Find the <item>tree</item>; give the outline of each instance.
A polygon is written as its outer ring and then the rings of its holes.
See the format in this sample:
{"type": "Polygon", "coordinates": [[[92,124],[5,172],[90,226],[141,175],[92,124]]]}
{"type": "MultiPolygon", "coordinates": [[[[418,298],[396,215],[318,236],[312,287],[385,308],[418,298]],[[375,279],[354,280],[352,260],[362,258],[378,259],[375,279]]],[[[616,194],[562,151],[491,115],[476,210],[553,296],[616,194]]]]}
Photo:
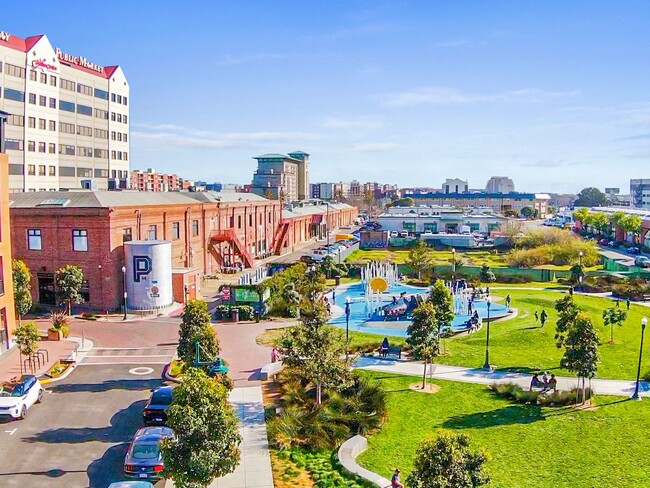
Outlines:
{"type": "Polygon", "coordinates": [[[413,207],[415,206],[415,202],[413,198],[409,197],[405,197],[396,200],[392,202],[391,206],[396,207],[413,207]]]}
{"type": "Polygon", "coordinates": [[[609,229],[610,221],[608,215],[602,212],[594,212],[589,214],[588,213],[587,222],[597,230],[598,230],[599,234],[603,234],[609,229]]]}
{"type": "Polygon", "coordinates": [[[604,322],[604,326],[610,326],[610,330],[611,334],[610,343],[614,343],[613,331],[615,325],[622,326],[627,318],[627,311],[617,308],[612,307],[604,310],[602,315],[604,322]]]}
{"type": "Polygon", "coordinates": [[[422,387],[424,389],[426,385],[426,374],[428,362],[438,355],[440,338],[439,335],[439,327],[435,317],[436,307],[431,301],[425,301],[416,308],[413,312],[412,322],[407,328],[407,337],[406,342],[411,347],[414,358],[418,360],[423,360],[424,364],[422,387]]]}
{"type": "Polygon", "coordinates": [[[81,291],[84,280],[83,270],[79,267],[74,265],[66,265],[58,270],[56,273],[56,277],[57,295],[60,300],[67,303],[68,315],[71,315],[71,304],[83,302],[81,291]]]}
{"type": "Polygon", "coordinates": [[[321,405],[323,389],[328,388],[342,388],[347,384],[350,377],[350,363],[346,357],[346,343],[340,330],[325,326],[326,317],[321,300],[303,300],[301,310],[301,323],[285,331],[279,342],[279,350],[283,358],[283,364],[294,371],[304,380],[313,384],[316,389],[316,403],[321,405]]]}
{"type": "Polygon", "coordinates": [[[27,322],[22,324],[13,331],[14,341],[17,345],[21,354],[29,356],[37,351],[38,347],[38,342],[40,339],[40,332],[37,326],[34,322],[27,322]]]}
{"type": "Polygon", "coordinates": [[[29,312],[33,303],[31,292],[31,271],[23,261],[15,258],[12,262],[12,274],[15,308],[19,324],[21,324],[22,317],[29,312]]]}
{"type": "Polygon", "coordinates": [[[580,264],[576,264],[570,268],[571,278],[571,280],[574,285],[579,283],[580,279],[580,277],[584,277],[584,266],[580,264]]]}
{"type": "Polygon", "coordinates": [[[481,268],[480,272],[479,273],[479,278],[482,283],[492,283],[496,281],[496,276],[487,263],[484,263],[481,268]]]}
{"type": "Polygon", "coordinates": [[[228,389],[217,381],[209,377],[202,371],[195,368],[190,368],[180,384],[173,391],[172,402],[167,410],[167,425],[174,430],[174,437],[161,440],[161,450],[166,468],[175,485],[180,488],[205,488],[216,478],[234,471],[240,460],[240,452],[238,446],[241,441],[237,426],[237,420],[233,408],[228,402],[228,389]]]}
{"type": "Polygon", "coordinates": [[[469,435],[441,430],[436,439],[425,440],[419,447],[414,462],[414,468],[406,480],[408,488],[471,488],[489,483],[490,479],[483,469],[483,465],[490,459],[485,451],[472,452],[470,448],[470,440],[469,435]]]}
{"type": "Polygon", "coordinates": [[[451,324],[455,316],[453,309],[453,297],[449,289],[445,285],[444,281],[440,280],[436,280],[427,299],[435,306],[434,317],[439,330],[445,326],[451,324]]]}
{"type": "Polygon", "coordinates": [[[596,374],[599,357],[598,347],[600,342],[597,332],[590,317],[587,313],[581,311],[577,313],[575,320],[572,321],[567,330],[564,342],[565,351],[561,362],[561,366],[576,374],[582,381],[582,404],[586,400],[585,396],[586,390],[585,379],[591,380],[596,374]]]}
{"type": "Polygon", "coordinates": [[[364,190],[363,195],[363,202],[366,206],[370,214],[372,214],[372,210],[376,200],[374,192],[370,189],[368,188],[364,190]]]}
{"type": "Polygon", "coordinates": [[[409,250],[408,257],[405,264],[414,270],[417,274],[418,280],[422,280],[422,273],[431,267],[433,256],[429,247],[423,239],[418,239],[413,247],[409,250]]]}
{"type": "Polygon", "coordinates": [[[266,188],[263,195],[264,197],[265,198],[269,200],[274,200],[275,198],[270,188],[266,188]]]}
{"type": "Polygon", "coordinates": [[[588,187],[580,191],[577,196],[577,200],[574,202],[574,206],[579,207],[586,207],[603,206],[607,204],[607,196],[601,191],[597,188],[592,187],[588,187]]]}
{"type": "Polygon", "coordinates": [[[557,300],[554,307],[558,313],[558,318],[556,324],[556,333],[554,337],[558,348],[561,348],[564,344],[567,332],[575,320],[580,310],[578,306],[575,304],[572,295],[568,294],[562,298],[557,300]]]}
{"type": "Polygon", "coordinates": [[[625,215],[619,223],[621,229],[628,233],[632,233],[635,237],[641,232],[642,226],[642,220],[640,216],[636,215],[625,215]]]}
{"type": "Polygon", "coordinates": [[[578,220],[579,221],[583,224],[585,224],[585,221],[590,211],[586,208],[579,208],[574,211],[572,215],[574,220],[578,220]]]}
{"type": "Polygon", "coordinates": [[[517,242],[523,235],[524,227],[524,223],[520,221],[507,220],[499,226],[499,233],[504,236],[507,240],[510,246],[514,246],[517,242]]]}
{"type": "Polygon", "coordinates": [[[182,321],[179,328],[179,343],[177,349],[178,357],[188,366],[194,364],[196,357],[196,344],[199,344],[200,352],[200,359],[203,361],[212,361],[218,356],[220,348],[213,329],[212,328],[207,303],[196,299],[191,299],[187,304],[182,315],[182,321]]]}
{"type": "Polygon", "coordinates": [[[529,206],[525,206],[521,208],[520,213],[521,216],[528,219],[534,217],[535,213],[535,209],[533,207],[529,206]]]}

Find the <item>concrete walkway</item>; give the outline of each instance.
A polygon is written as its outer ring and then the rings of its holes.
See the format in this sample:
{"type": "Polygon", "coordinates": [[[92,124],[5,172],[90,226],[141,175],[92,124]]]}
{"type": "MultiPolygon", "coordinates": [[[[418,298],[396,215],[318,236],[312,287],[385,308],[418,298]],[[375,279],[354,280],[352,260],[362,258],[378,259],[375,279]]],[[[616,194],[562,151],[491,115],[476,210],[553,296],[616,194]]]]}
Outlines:
{"type": "MultiPolygon", "coordinates": [[[[445,380],[488,385],[495,382],[503,383],[512,382],[525,389],[529,388],[532,375],[508,371],[497,370],[493,371],[487,371],[482,369],[451,366],[438,364],[434,364],[433,378],[445,380]]],[[[356,362],[355,367],[374,371],[422,377],[423,371],[423,362],[404,362],[380,359],[369,357],[362,357],[356,362]]],[[[595,393],[603,395],[631,396],[634,391],[635,381],[622,380],[592,379],[592,387],[595,393]]],[[[558,390],[569,390],[578,385],[576,377],[556,377],[558,381],[558,390]]],[[[650,382],[642,381],[639,390],[641,396],[650,397],[650,382]]]]}
{"type": "MultiPolygon", "coordinates": [[[[239,429],[242,440],[240,445],[241,457],[239,464],[233,473],[217,479],[210,484],[207,488],[274,488],[273,477],[264,414],[262,391],[260,386],[234,388],[230,394],[229,401],[234,407],[240,422],[239,429]]],[[[165,488],[171,488],[175,486],[172,480],[166,480],[165,488]]]]}

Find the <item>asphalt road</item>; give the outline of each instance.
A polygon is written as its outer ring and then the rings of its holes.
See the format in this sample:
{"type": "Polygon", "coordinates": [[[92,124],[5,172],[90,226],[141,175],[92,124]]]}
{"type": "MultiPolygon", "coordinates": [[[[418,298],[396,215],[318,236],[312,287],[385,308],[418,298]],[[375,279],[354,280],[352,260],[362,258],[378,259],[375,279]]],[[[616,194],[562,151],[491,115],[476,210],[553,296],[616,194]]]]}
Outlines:
{"type": "Polygon", "coordinates": [[[128,372],[138,364],[117,364],[97,366],[79,366],[66,380],[46,385],[47,392],[42,403],[31,407],[25,420],[0,423],[0,487],[15,487],[28,488],[51,487],[72,488],[81,487],[106,488],[111,482],[124,479],[122,472],[124,455],[134,433],[142,425],[141,414],[151,389],[163,384],[161,378],[162,366],[153,364],[143,366],[154,370],[148,374],[136,375],[128,372]]]}

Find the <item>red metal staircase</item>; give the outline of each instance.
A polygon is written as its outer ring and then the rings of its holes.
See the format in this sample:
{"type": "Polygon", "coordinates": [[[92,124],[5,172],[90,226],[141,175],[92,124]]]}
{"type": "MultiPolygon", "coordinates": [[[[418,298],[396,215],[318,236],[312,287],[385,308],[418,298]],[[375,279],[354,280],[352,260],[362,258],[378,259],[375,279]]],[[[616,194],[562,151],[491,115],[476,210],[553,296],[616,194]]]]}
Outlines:
{"type": "Polygon", "coordinates": [[[237,235],[234,229],[228,229],[220,231],[212,231],[210,238],[212,243],[229,242],[233,247],[235,251],[242,259],[245,266],[250,268],[254,266],[255,259],[253,256],[243,244],[237,235]]]}

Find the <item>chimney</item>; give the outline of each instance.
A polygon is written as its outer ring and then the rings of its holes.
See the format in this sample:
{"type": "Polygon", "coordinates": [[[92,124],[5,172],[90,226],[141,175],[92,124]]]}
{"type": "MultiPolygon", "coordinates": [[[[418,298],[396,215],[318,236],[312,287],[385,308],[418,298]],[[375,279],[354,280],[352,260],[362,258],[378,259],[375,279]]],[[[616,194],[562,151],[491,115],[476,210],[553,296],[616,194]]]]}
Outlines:
{"type": "Polygon", "coordinates": [[[0,153],[5,153],[5,124],[7,120],[7,119],[10,114],[6,112],[0,110],[0,153]]]}

